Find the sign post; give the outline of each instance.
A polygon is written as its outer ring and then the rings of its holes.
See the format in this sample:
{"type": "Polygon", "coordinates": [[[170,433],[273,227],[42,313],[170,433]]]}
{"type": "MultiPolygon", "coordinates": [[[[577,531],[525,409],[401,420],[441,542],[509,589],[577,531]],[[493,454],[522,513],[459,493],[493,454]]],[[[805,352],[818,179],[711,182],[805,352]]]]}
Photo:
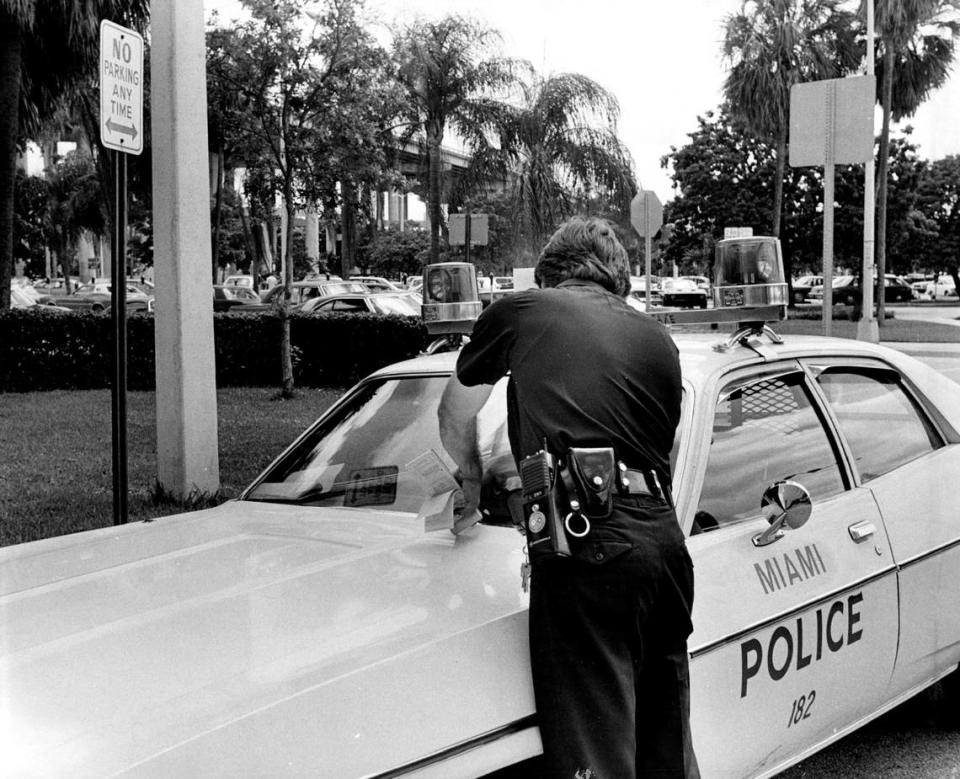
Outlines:
{"type": "MultiPolygon", "coordinates": [[[[792,167],[824,165],[823,277],[824,281],[823,313],[824,335],[830,335],[832,326],[832,301],[834,206],[834,164],[873,163],[873,111],[875,100],[875,77],[870,75],[795,84],[790,89],[790,135],[789,162],[792,167]]],[[[864,302],[868,297],[864,289],[864,302]]]]}
{"type": "Polygon", "coordinates": [[[640,236],[644,238],[645,258],[645,310],[649,312],[651,305],[652,238],[663,224],[663,213],[662,206],[655,192],[648,190],[639,190],[631,202],[631,224],[640,236]]]}
{"type": "Polygon", "coordinates": [[[127,523],[127,422],[126,415],[127,370],[126,307],[127,154],[141,154],[143,147],[143,39],[138,33],[103,19],[100,26],[100,128],[101,144],[112,151],[112,164],[114,172],[114,213],[112,237],[111,309],[114,332],[114,349],[112,395],[113,518],[115,525],[127,523]]]}
{"type": "Polygon", "coordinates": [[[464,245],[465,261],[470,262],[471,245],[487,246],[489,237],[489,215],[484,213],[472,213],[468,210],[463,214],[451,214],[448,218],[448,245],[464,245]]]}

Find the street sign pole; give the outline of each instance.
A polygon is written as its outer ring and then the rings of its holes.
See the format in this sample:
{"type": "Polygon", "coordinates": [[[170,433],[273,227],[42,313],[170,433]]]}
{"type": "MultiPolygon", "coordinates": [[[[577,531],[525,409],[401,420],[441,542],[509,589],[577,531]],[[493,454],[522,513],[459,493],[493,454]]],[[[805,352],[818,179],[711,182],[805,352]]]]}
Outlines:
{"type": "Polygon", "coordinates": [[[832,286],[833,272],[835,164],[836,88],[836,81],[826,82],[825,97],[826,102],[825,115],[826,126],[824,136],[825,143],[824,156],[824,175],[823,228],[822,245],[824,292],[822,308],[823,331],[825,336],[832,336],[833,300],[832,286]]]}
{"type": "Polygon", "coordinates": [[[790,92],[790,166],[795,167],[824,165],[823,240],[823,272],[824,278],[823,323],[824,335],[830,335],[832,327],[832,299],[834,204],[834,165],[841,164],[871,163],[873,156],[873,111],[875,100],[875,77],[869,75],[794,84],[790,92]]]}
{"type": "MultiPolygon", "coordinates": [[[[874,276],[875,228],[875,164],[872,153],[870,159],[865,161],[864,185],[864,223],[863,230],[862,297],[861,316],[857,324],[857,339],[873,343],[879,343],[879,326],[874,310],[874,276]]],[[[867,0],[866,7],[867,37],[866,70],[869,77],[875,77],[874,54],[874,0],[867,0]]],[[[873,131],[873,117],[871,116],[871,135],[873,131]]]]}
{"type": "Polygon", "coordinates": [[[114,173],[114,214],[112,237],[111,308],[114,339],[112,406],[113,521],[115,525],[125,524],[128,518],[127,437],[127,317],[126,302],[127,154],[141,154],[143,147],[143,39],[137,32],[103,19],[100,25],[100,133],[102,146],[111,150],[114,173]]]}
{"type": "Polygon", "coordinates": [[[639,235],[644,237],[646,290],[645,295],[645,310],[649,312],[651,305],[652,244],[652,238],[663,225],[663,214],[662,205],[654,191],[650,190],[639,190],[631,202],[631,224],[639,235]]]}
{"type": "Polygon", "coordinates": [[[113,496],[113,517],[115,525],[126,523],[128,519],[127,430],[126,395],[127,391],[126,284],[127,270],[126,266],[127,154],[113,150],[114,184],[114,227],[112,245],[112,316],[114,332],[114,372],[112,386],[113,496]]]}

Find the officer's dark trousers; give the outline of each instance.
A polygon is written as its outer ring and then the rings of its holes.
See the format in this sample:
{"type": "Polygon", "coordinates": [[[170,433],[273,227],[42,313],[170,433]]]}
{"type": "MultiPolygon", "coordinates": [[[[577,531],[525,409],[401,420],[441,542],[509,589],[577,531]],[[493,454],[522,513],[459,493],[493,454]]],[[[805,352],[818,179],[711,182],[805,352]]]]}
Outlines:
{"type": "Polygon", "coordinates": [[[530,637],[533,680],[548,777],[559,779],[613,779],[621,777],[699,777],[689,726],[689,683],[686,639],[691,631],[690,615],[693,599],[693,567],[672,510],[652,497],[634,496],[618,499],[613,518],[580,542],[571,558],[552,558],[534,563],[530,610],[530,637]]]}

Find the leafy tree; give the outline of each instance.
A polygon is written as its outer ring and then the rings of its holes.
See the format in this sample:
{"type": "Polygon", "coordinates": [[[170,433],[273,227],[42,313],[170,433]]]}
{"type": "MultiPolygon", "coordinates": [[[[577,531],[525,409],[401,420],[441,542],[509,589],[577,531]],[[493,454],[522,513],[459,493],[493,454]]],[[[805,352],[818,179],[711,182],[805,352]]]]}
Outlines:
{"type": "Polygon", "coordinates": [[[765,234],[771,222],[771,195],[777,164],[770,146],[746,131],[744,125],[722,108],[717,113],[709,112],[698,118],[698,129],[689,135],[690,141],[683,148],[671,147],[671,153],[661,159],[661,167],[673,167],[671,178],[680,195],[665,205],[665,221],[673,224],[671,241],[665,252],[666,259],[679,263],[682,269],[711,262],[716,240],[722,238],[725,227],[752,227],[757,234],[765,234]]]}
{"type": "Polygon", "coordinates": [[[232,134],[228,144],[247,153],[248,194],[258,189],[263,218],[272,212],[273,195],[279,194],[286,212],[286,247],[283,303],[281,313],[282,394],[287,398],[293,394],[293,369],[290,348],[290,326],[287,310],[294,269],[293,254],[295,213],[306,205],[331,196],[336,181],[352,185],[342,177],[347,167],[343,158],[359,156],[342,144],[348,135],[353,148],[372,148],[380,127],[377,108],[366,98],[376,80],[375,66],[383,62],[361,24],[359,0],[327,0],[318,8],[309,8],[306,0],[245,0],[252,17],[222,41],[223,55],[217,75],[223,80],[216,92],[234,90],[238,99],[224,102],[224,134],[232,134]]]}
{"type": "MultiPolygon", "coordinates": [[[[944,14],[957,8],[954,0],[875,0],[875,24],[879,38],[877,76],[883,114],[878,171],[876,257],[878,272],[881,278],[885,272],[888,225],[887,205],[889,200],[888,185],[890,122],[912,116],[929,94],[946,81],[954,55],[954,38],[960,30],[960,21],[944,14]]],[[[878,322],[883,324],[885,304],[883,296],[878,296],[878,322]]]]}
{"type": "Polygon", "coordinates": [[[960,155],[952,155],[930,163],[925,169],[918,188],[918,207],[936,226],[936,233],[921,243],[918,249],[923,255],[927,269],[937,272],[944,270],[953,277],[957,289],[960,289],[960,216],[960,155]]]}
{"type": "Polygon", "coordinates": [[[149,11],[149,0],[103,0],[97,4],[75,0],[49,0],[45,2],[30,2],[26,0],[0,0],[0,310],[9,308],[13,255],[13,217],[17,144],[35,134],[40,120],[51,113],[58,97],[73,84],[97,72],[100,19],[107,18],[133,28],[143,28],[149,11]]]}
{"type": "MultiPolygon", "coordinates": [[[[758,140],[723,110],[698,118],[699,129],[690,135],[690,142],[663,158],[660,164],[673,167],[672,179],[680,194],[665,205],[665,218],[672,226],[670,240],[665,249],[667,259],[678,262],[686,272],[709,268],[716,240],[727,226],[751,227],[757,235],[765,232],[770,222],[770,194],[777,173],[773,149],[758,140]]],[[[822,266],[822,228],[823,172],[818,168],[791,169],[784,182],[784,213],[780,235],[788,277],[799,271],[819,271],[822,266]]],[[[907,132],[893,143],[891,179],[896,182],[898,209],[893,213],[899,256],[898,270],[906,271],[915,260],[932,225],[918,206],[918,190],[926,168],[907,132]]],[[[838,266],[861,267],[863,225],[863,178],[861,166],[837,166],[835,197],[842,206],[835,214],[834,253],[838,266]]]]}
{"type": "Polygon", "coordinates": [[[428,163],[428,189],[427,202],[430,227],[432,263],[438,261],[440,252],[441,210],[441,148],[447,129],[453,129],[475,152],[488,146],[489,134],[497,130],[505,105],[494,98],[513,85],[516,63],[498,56],[494,49],[500,34],[474,21],[457,15],[449,15],[437,21],[419,20],[395,32],[393,47],[397,78],[405,93],[406,107],[404,118],[407,123],[405,139],[421,132],[426,148],[428,163]]]}
{"type": "Polygon", "coordinates": [[[18,170],[16,183],[13,234],[13,255],[15,260],[24,262],[26,266],[25,271],[28,276],[37,277],[45,275],[46,271],[44,224],[43,219],[48,196],[48,182],[40,176],[29,176],[18,170]]]}
{"type": "Polygon", "coordinates": [[[853,15],[844,9],[840,0],[743,0],[740,12],[727,17],[725,24],[724,56],[732,65],[723,89],[730,112],[744,122],[747,128],[774,150],[777,169],[773,184],[772,220],[770,228],[773,235],[779,235],[783,197],[791,88],[795,83],[840,77],[854,69],[862,57],[856,46],[856,31],[853,15]]]}
{"type": "Polygon", "coordinates": [[[429,237],[426,231],[417,229],[389,229],[375,234],[372,240],[363,247],[363,251],[366,267],[372,275],[382,275],[391,278],[399,278],[402,274],[411,275],[418,275],[422,273],[423,267],[429,257],[429,237]]]}
{"type": "Polygon", "coordinates": [[[521,99],[516,103],[505,106],[499,117],[499,142],[497,146],[479,149],[475,165],[481,174],[504,182],[512,217],[513,243],[534,258],[555,227],[576,210],[604,210],[608,204],[620,219],[628,218],[630,201],[637,190],[631,156],[617,135],[619,107],[615,97],[596,82],[580,74],[564,73],[542,78],[535,77],[531,84],[521,84],[521,99]]]}
{"type": "Polygon", "coordinates": [[[44,223],[48,246],[57,254],[68,289],[70,276],[76,263],[76,243],[82,231],[87,230],[98,236],[106,233],[108,221],[103,209],[99,174],[91,158],[81,152],[72,152],[60,161],[50,173],[48,189],[49,195],[44,223]]]}
{"type": "MultiPolygon", "coordinates": [[[[240,67],[234,52],[239,45],[235,31],[217,27],[219,19],[215,13],[210,21],[211,27],[206,34],[206,79],[208,138],[209,150],[216,162],[213,211],[211,222],[213,232],[212,241],[212,272],[215,280],[219,268],[231,262],[231,258],[221,257],[221,240],[226,199],[230,198],[232,173],[238,164],[242,164],[240,143],[243,136],[240,125],[242,118],[241,96],[237,86],[242,76],[239,72],[240,67]]],[[[252,238],[246,235],[246,245],[252,245],[252,238]]]]}

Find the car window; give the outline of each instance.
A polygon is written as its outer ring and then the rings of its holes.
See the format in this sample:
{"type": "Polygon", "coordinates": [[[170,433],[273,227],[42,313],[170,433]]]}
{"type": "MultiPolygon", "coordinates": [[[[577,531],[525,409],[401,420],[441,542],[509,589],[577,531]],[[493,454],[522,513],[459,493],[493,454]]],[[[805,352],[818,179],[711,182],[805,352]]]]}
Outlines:
{"type": "Polygon", "coordinates": [[[381,297],[372,297],[370,300],[376,312],[382,314],[395,314],[411,316],[418,316],[420,312],[410,299],[397,296],[383,296],[381,297]]]}
{"type": "Polygon", "coordinates": [[[370,381],[333,415],[312,429],[287,456],[270,469],[247,497],[254,500],[289,501],[307,505],[359,506],[376,505],[407,511],[417,511],[427,496],[427,487],[419,476],[407,466],[429,449],[441,453],[436,416],[438,404],[446,382],[445,376],[370,381]]]}
{"type": "Polygon", "coordinates": [[[708,461],[695,520],[694,532],[709,530],[760,515],[760,499],[765,488],[779,480],[791,480],[802,484],[809,492],[814,503],[841,492],[845,487],[837,454],[810,397],[802,372],[796,371],[784,375],[757,377],[728,384],[722,391],[716,404],[708,461]]]}
{"type": "Polygon", "coordinates": [[[327,311],[356,312],[365,312],[368,310],[366,305],[363,300],[343,298],[333,298],[318,305],[317,307],[327,311]]]}
{"type": "Polygon", "coordinates": [[[866,481],[889,472],[897,467],[939,447],[942,443],[934,427],[899,382],[897,374],[891,371],[862,368],[830,367],[818,376],[818,381],[836,416],[841,430],[849,445],[862,480],[866,481]]]}

